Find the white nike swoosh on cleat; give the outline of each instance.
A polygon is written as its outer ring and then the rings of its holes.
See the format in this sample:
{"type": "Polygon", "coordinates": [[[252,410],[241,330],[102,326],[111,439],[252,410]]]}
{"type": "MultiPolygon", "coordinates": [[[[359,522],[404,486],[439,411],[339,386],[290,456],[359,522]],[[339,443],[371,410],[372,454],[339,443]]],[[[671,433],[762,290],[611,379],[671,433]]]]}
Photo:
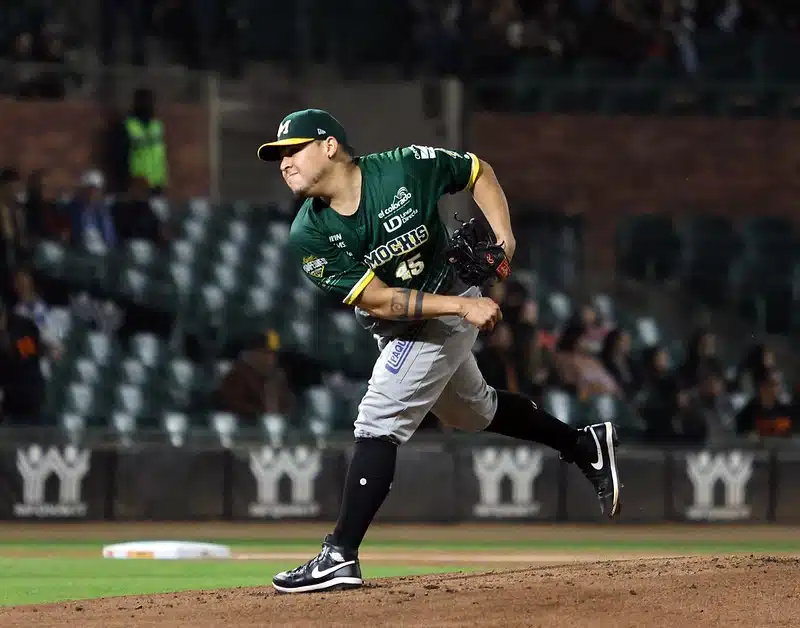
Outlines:
{"type": "Polygon", "coordinates": [[[356,560],[350,560],[336,565],[330,568],[323,570],[319,570],[319,566],[315,566],[315,567],[311,574],[313,578],[318,579],[326,576],[342,568],[350,565],[355,564],[356,560]]]}
{"type": "Polygon", "coordinates": [[[603,467],[603,457],[601,447],[597,437],[593,428],[588,429],[592,435],[595,442],[596,447],[597,451],[597,461],[590,464],[596,470],[601,470],[603,467]]]}

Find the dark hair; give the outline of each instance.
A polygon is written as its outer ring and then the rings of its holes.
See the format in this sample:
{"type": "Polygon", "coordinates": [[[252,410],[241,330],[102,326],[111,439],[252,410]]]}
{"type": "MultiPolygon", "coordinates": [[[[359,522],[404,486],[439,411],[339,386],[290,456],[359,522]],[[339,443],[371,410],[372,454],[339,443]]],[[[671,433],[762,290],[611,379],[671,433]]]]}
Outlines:
{"type": "Polygon", "coordinates": [[[574,351],[586,330],[582,323],[578,321],[573,321],[566,326],[558,340],[557,347],[557,351],[574,351]]]}
{"type": "Polygon", "coordinates": [[[623,329],[617,327],[611,330],[606,334],[601,352],[601,359],[605,362],[609,362],[613,358],[613,354],[620,339],[625,332],[623,329]]]}
{"type": "Polygon", "coordinates": [[[19,171],[14,168],[10,167],[7,167],[0,169],[0,184],[20,181],[21,177],[19,171]]]}

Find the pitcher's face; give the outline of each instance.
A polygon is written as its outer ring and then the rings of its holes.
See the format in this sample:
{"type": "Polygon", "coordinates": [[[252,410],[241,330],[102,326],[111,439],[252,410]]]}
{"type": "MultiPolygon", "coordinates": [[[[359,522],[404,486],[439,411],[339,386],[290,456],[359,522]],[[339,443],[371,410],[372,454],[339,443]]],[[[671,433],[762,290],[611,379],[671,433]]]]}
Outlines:
{"type": "Polygon", "coordinates": [[[287,146],[281,152],[280,170],[285,182],[295,195],[301,197],[307,197],[314,196],[314,190],[329,168],[331,163],[327,153],[325,141],[313,141],[306,144],[297,146],[287,146]]]}

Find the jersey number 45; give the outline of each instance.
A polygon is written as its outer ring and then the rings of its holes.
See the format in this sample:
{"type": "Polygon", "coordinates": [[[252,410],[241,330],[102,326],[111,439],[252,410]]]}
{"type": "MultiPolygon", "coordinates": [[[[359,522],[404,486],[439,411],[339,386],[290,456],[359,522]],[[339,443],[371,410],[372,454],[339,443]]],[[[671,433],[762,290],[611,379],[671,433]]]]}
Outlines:
{"type": "Polygon", "coordinates": [[[420,274],[424,271],[424,262],[420,259],[422,254],[417,254],[407,260],[402,261],[398,266],[396,272],[396,277],[405,281],[409,281],[414,277],[420,274]]]}

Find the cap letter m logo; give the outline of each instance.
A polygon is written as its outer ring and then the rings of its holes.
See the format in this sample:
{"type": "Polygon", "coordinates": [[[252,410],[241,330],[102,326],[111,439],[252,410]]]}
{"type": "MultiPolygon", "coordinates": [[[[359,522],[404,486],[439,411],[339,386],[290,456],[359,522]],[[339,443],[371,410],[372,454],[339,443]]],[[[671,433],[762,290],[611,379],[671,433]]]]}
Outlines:
{"type": "Polygon", "coordinates": [[[288,133],[291,120],[284,120],[280,125],[278,129],[278,137],[280,138],[281,135],[284,135],[288,133]]]}

